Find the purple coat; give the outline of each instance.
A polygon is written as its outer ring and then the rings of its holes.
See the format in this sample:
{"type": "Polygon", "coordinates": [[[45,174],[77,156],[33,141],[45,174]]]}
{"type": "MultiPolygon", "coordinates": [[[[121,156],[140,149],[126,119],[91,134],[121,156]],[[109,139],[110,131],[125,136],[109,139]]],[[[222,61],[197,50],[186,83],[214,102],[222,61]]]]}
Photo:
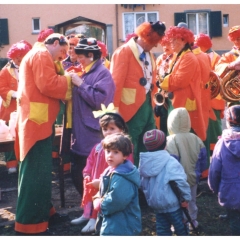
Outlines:
{"type": "Polygon", "coordinates": [[[211,190],[218,194],[219,204],[229,209],[236,209],[240,210],[240,132],[234,132],[230,129],[224,129],[222,136],[218,141],[215,147],[213,152],[212,159],[209,170],[208,184],[211,190]]]}
{"type": "Polygon", "coordinates": [[[107,68],[103,66],[101,60],[97,60],[92,67],[89,72],[88,72],[82,76],[84,82],[78,87],[74,85],[72,98],[73,104],[73,115],[72,136],[72,140],[71,147],[73,152],[79,155],[84,156],[88,156],[90,152],[94,145],[100,142],[102,138],[99,123],[99,118],[94,118],[92,111],[101,110],[101,104],[103,104],[107,107],[109,103],[113,102],[113,99],[115,91],[115,85],[112,78],[111,74],[107,68]]]}

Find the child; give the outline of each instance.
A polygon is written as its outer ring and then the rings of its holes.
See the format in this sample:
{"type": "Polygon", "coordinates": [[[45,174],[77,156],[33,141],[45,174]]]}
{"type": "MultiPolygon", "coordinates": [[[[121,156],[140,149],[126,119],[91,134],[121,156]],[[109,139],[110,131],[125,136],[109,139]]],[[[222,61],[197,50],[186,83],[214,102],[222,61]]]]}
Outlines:
{"type": "Polygon", "coordinates": [[[135,236],[140,234],[141,230],[141,212],[138,199],[138,190],[140,183],[140,178],[138,170],[131,161],[127,160],[127,156],[132,152],[132,144],[129,136],[117,133],[107,136],[102,142],[103,147],[105,150],[105,156],[108,167],[101,176],[99,187],[100,189],[98,195],[101,197],[94,200],[94,209],[100,209],[102,217],[102,224],[100,230],[100,236],[135,236]]]}
{"type": "MultiPolygon", "coordinates": [[[[86,222],[88,222],[85,227],[80,231],[83,233],[89,233],[95,231],[95,225],[98,211],[94,211],[92,203],[92,197],[99,191],[90,185],[87,185],[87,183],[94,180],[99,178],[101,173],[105,170],[108,166],[105,160],[104,150],[101,143],[97,143],[93,148],[89,156],[88,156],[85,168],[83,169],[84,185],[84,191],[81,205],[84,209],[82,216],[78,218],[71,221],[71,224],[76,225],[86,222]]],[[[117,113],[108,112],[100,116],[99,123],[104,137],[114,133],[127,133],[127,127],[122,117],[117,113]]],[[[133,162],[132,156],[129,157],[133,162]]]]}
{"type": "MultiPolygon", "coordinates": [[[[201,174],[207,167],[207,155],[205,146],[201,139],[196,135],[190,132],[191,126],[191,122],[188,111],[184,108],[176,108],[169,114],[167,123],[168,127],[169,136],[167,138],[167,143],[166,150],[172,155],[177,158],[183,167],[185,172],[187,176],[187,181],[190,186],[191,190],[191,200],[189,203],[188,210],[194,225],[197,229],[198,225],[197,217],[198,209],[196,203],[197,186],[199,182],[201,174]]],[[[189,223],[189,229],[193,230],[191,225],[189,223]]]]}
{"type": "Polygon", "coordinates": [[[221,138],[217,142],[213,152],[212,159],[209,170],[208,184],[210,188],[214,193],[218,193],[218,199],[220,205],[226,208],[229,220],[231,232],[233,236],[240,236],[240,180],[239,176],[240,168],[240,105],[233,105],[227,109],[226,114],[226,121],[227,129],[223,130],[221,138]]]}
{"type": "Polygon", "coordinates": [[[156,129],[145,132],[143,138],[143,142],[148,151],[148,152],[140,152],[140,161],[139,170],[141,178],[141,188],[145,195],[148,205],[156,211],[156,231],[158,236],[172,236],[171,225],[174,226],[176,234],[180,236],[188,236],[188,230],[183,221],[183,213],[180,207],[180,204],[169,183],[172,180],[176,182],[182,194],[182,197],[186,200],[182,203],[182,207],[187,207],[187,202],[191,199],[190,188],[186,180],[186,175],[183,168],[180,163],[165,150],[166,142],[166,137],[163,131],[156,129]]]}

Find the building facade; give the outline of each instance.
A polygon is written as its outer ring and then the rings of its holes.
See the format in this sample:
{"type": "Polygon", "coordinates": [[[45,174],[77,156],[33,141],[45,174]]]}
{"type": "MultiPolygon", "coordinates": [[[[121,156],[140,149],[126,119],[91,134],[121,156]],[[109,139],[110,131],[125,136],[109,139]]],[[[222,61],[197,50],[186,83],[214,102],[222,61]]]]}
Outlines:
{"type": "MultiPolygon", "coordinates": [[[[204,33],[208,34],[212,39],[213,45],[213,49],[219,53],[227,52],[233,45],[227,38],[228,32],[231,27],[240,24],[239,16],[240,4],[0,4],[0,58],[5,58],[8,50],[12,44],[24,39],[28,41],[32,44],[37,40],[38,33],[43,29],[52,28],[56,31],[66,35],[72,32],[79,33],[84,33],[87,37],[91,36],[96,37],[100,40],[106,42],[108,49],[110,59],[114,50],[124,42],[127,34],[132,33],[137,26],[145,21],[155,21],[159,20],[165,23],[167,28],[175,25],[179,22],[186,22],[188,26],[195,34],[204,33]]],[[[162,50],[160,46],[154,49],[155,55],[161,54],[162,50]]]]}

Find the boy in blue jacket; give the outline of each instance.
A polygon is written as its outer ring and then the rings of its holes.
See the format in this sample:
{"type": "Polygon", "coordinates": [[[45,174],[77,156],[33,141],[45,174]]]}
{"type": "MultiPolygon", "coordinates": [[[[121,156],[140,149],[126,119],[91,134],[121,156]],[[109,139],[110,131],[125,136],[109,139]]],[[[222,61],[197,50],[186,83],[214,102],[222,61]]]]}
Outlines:
{"type": "Polygon", "coordinates": [[[189,235],[188,228],[183,219],[183,213],[181,207],[187,207],[188,203],[187,202],[191,200],[190,188],[187,182],[187,177],[181,164],[165,150],[166,144],[166,136],[161,130],[156,129],[145,132],[143,139],[143,143],[148,150],[148,152],[140,152],[140,161],[139,168],[141,180],[141,188],[145,195],[148,205],[156,211],[156,231],[158,236],[172,236],[171,225],[174,226],[176,235],[181,236],[185,236],[189,235]],[[181,206],[168,181],[175,181],[182,194],[182,196],[185,200],[181,206]]]}

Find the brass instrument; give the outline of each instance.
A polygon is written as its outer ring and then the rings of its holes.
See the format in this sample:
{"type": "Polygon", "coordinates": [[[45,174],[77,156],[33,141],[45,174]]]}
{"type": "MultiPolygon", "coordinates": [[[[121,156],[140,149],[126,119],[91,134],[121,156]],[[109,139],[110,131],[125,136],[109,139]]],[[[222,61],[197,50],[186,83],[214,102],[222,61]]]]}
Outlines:
{"type": "Polygon", "coordinates": [[[165,96],[164,92],[166,91],[163,90],[158,91],[160,92],[155,93],[153,100],[154,102],[157,106],[161,106],[164,105],[165,101],[165,96]]]}
{"type": "Polygon", "coordinates": [[[221,88],[220,90],[220,94],[223,99],[229,102],[231,102],[240,101],[240,71],[238,70],[231,70],[227,68],[226,69],[220,77],[221,78],[220,83],[221,88]]]}
{"type": "Polygon", "coordinates": [[[220,79],[218,75],[213,71],[210,72],[209,83],[210,91],[211,95],[211,99],[214,99],[220,92],[220,79]]]}

